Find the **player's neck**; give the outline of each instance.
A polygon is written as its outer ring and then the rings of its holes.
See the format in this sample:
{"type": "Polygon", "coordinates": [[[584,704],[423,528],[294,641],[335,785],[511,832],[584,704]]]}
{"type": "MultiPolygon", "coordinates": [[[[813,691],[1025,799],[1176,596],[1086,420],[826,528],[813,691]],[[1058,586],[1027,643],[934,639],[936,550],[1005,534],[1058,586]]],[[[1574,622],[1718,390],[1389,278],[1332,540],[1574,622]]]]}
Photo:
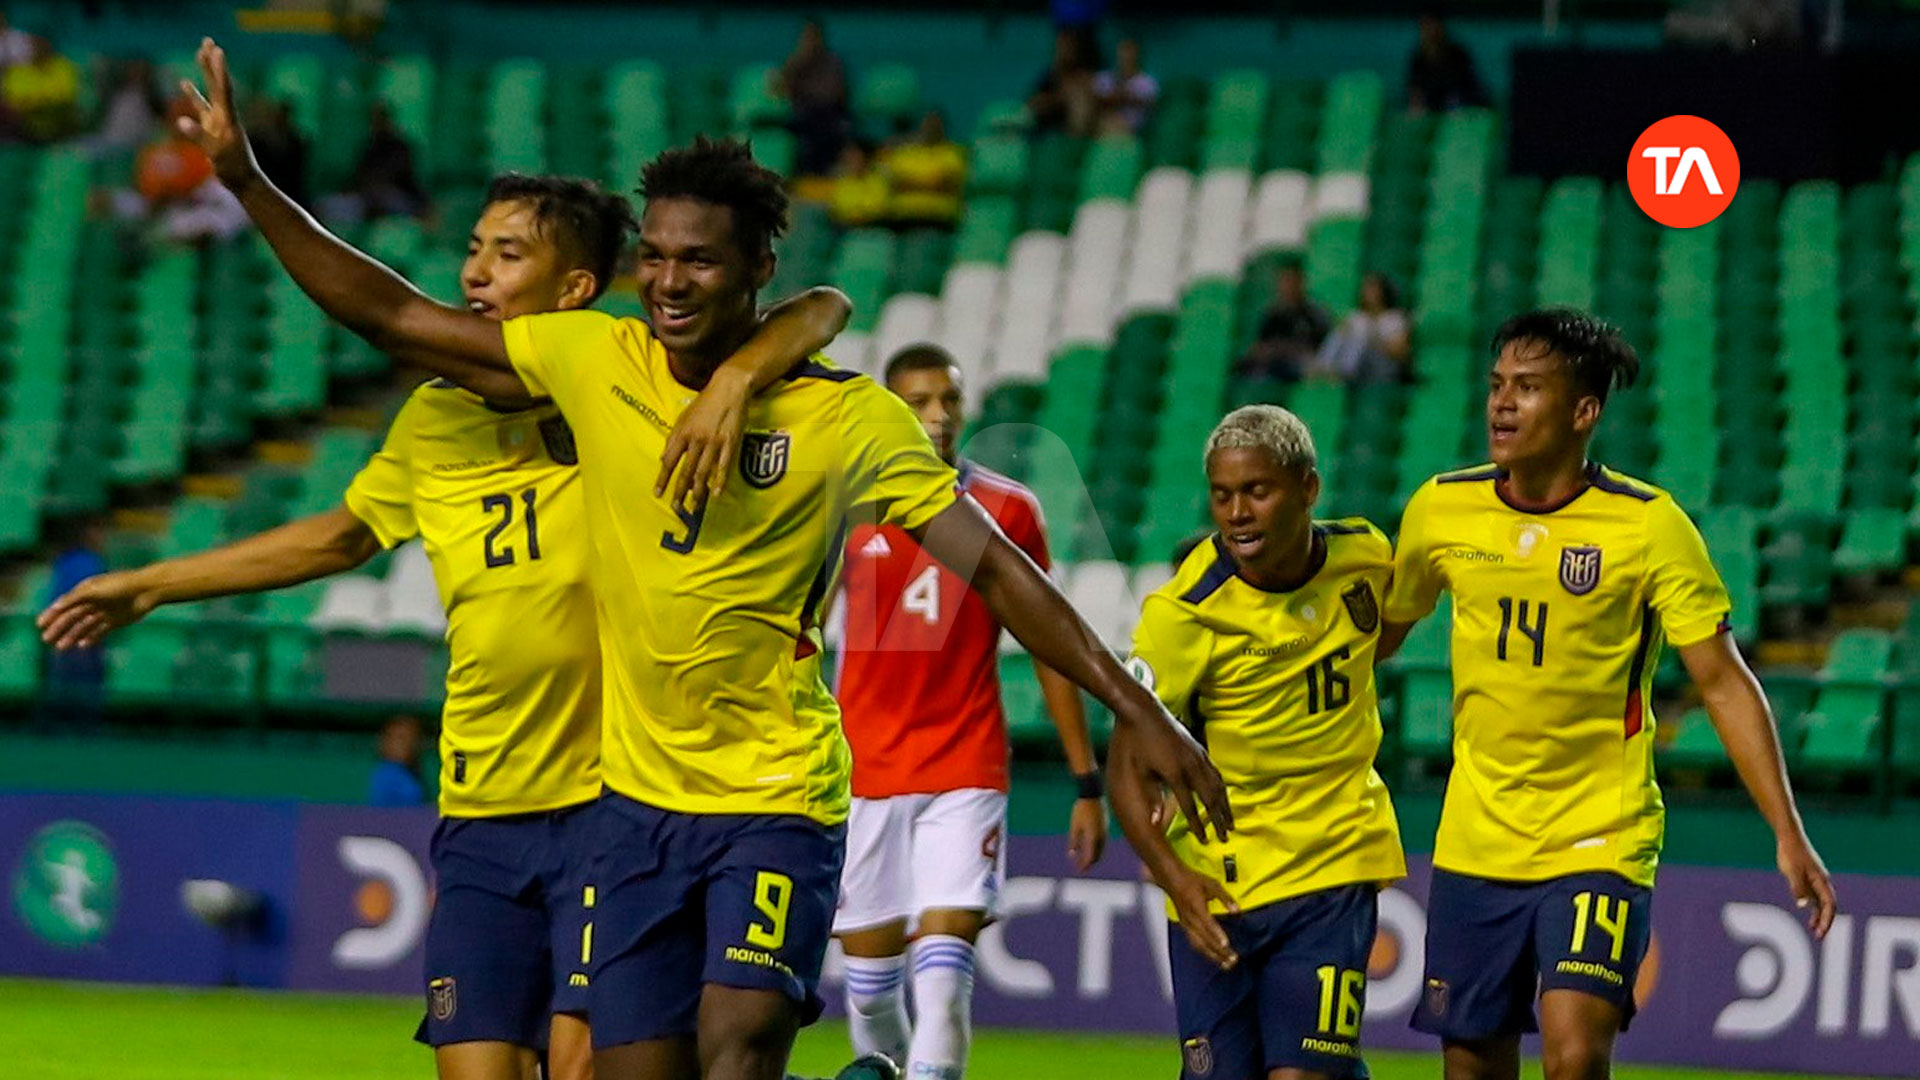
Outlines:
{"type": "Polygon", "coordinates": [[[714,373],[751,337],[757,325],[752,322],[747,322],[735,332],[718,335],[709,347],[682,351],[667,350],[669,370],[676,380],[688,389],[703,390],[714,373]]]}
{"type": "Polygon", "coordinates": [[[1499,482],[1501,492],[1509,503],[1521,508],[1535,507],[1544,508],[1558,507],[1570,500],[1587,486],[1589,470],[1584,450],[1583,448],[1560,460],[1516,463],[1499,482]]]}

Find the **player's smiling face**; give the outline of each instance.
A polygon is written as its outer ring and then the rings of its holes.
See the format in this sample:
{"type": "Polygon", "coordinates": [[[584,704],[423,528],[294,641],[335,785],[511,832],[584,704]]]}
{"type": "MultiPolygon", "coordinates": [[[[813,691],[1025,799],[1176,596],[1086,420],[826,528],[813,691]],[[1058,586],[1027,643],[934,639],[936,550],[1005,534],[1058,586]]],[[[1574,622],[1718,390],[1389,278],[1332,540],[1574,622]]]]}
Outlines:
{"type": "Polygon", "coordinates": [[[471,233],[461,275],[463,297],[470,310],[495,320],[580,306],[593,293],[591,277],[586,271],[566,266],[551,229],[542,225],[532,204],[521,200],[503,200],[486,206],[471,233]]]}
{"type": "Polygon", "coordinates": [[[1284,467],[1270,450],[1259,446],[1215,449],[1205,462],[1210,488],[1210,511],[1215,526],[1239,568],[1258,583],[1283,576],[1289,561],[1303,557],[1310,539],[1312,509],[1321,488],[1316,470],[1284,467]]]}
{"type": "Polygon", "coordinates": [[[1523,339],[1508,342],[1493,365],[1486,406],[1490,460],[1509,469],[1534,463],[1553,463],[1570,454],[1580,454],[1598,416],[1598,399],[1578,393],[1565,363],[1558,353],[1538,342],[1523,339]]]}
{"type": "Polygon", "coordinates": [[[651,200],[641,221],[638,278],[640,296],[655,336],[671,353],[716,367],[751,331],[755,323],[754,293],[770,279],[774,263],[770,252],[747,253],[736,238],[732,208],[700,200],[677,197],[651,200]]]}
{"type": "Polygon", "coordinates": [[[915,412],[941,456],[949,465],[957,461],[957,441],[964,423],[961,377],[957,368],[948,367],[902,371],[889,381],[888,387],[915,412]]]}

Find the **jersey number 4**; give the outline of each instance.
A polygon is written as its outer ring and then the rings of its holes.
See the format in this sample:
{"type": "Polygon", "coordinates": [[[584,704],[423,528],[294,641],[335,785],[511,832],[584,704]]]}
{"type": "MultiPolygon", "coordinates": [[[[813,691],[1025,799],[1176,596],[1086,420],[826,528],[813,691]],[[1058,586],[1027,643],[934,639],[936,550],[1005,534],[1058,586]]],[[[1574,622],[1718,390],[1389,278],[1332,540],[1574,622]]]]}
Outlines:
{"type": "MultiPolygon", "coordinates": [[[[487,568],[498,568],[514,565],[517,557],[515,547],[500,542],[512,525],[515,509],[515,497],[508,494],[492,494],[482,497],[481,504],[485,513],[501,515],[484,537],[484,557],[487,568]]],[[[519,493],[519,501],[524,504],[523,518],[524,522],[527,560],[532,561],[541,559],[536,508],[536,489],[528,488],[519,493]]]]}
{"type": "Polygon", "coordinates": [[[908,584],[902,595],[902,608],[907,612],[920,615],[928,625],[938,625],[941,612],[941,595],[940,566],[929,565],[908,584]]]}

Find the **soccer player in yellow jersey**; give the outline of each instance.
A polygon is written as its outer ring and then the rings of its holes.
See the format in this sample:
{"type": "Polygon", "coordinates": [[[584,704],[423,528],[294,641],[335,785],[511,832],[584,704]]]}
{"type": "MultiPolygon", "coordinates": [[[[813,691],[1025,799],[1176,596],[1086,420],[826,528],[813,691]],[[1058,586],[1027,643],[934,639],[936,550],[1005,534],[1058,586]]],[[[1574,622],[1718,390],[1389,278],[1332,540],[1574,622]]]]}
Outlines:
{"type": "Polygon", "coordinates": [[[1634,381],[1640,360],[1613,328],[1583,313],[1558,308],[1517,315],[1498,330],[1486,409],[1492,463],[1435,477],[1416,491],[1405,512],[1387,601],[1384,654],[1400,643],[1409,625],[1432,612],[1442,589],[1453,594],[1454,761],[1435,846],[1424,987],[1413,1026],[1443,1038],[1447,1080],[1514,1080],[1521,1032],[1542,1031],[1547,1080],[1586,1080],[1609,1075],[1613,1042],[1632,1018],[1637,969],[1649,942],[1648,912],[1663,835],[1664,809],[1654,775],[1652,679],[1663,642],[1672,642],[1697,685],[1740,777],[1776,836],[1778,866],[1816,934],[1824,934],[1835,912],[1831,881],[1799,822],[1768,705],[1728,632],[1730,601],[1693,524],[1666,492],[1588,461],[1587,447],[1611,389],[1634,381]]]}
{"type": "MultiPolygon", "coordinates": [[[[1115,784],[1112,797],[1121,825],[1169,900],[1183,934],[1169,938],[1177,1020],[1187,1080],[1302,1080],[1367,1076],[1358,1041],[1379,889],[1406,873],[1394,810],[1373,764],[1382,737],[1373,668],[1392,556],[1387,538],[1363,519],[1317,522],[1310,515],[1320,487],[1311,435],[1297,416],[1274,405],[1249,405],[1227,415],[1207,440],[1204,459],[1216,532],[1187,556],[1171,581],[1146,598],[1135,634],[1130,670],[1193,728],[1227,781],[1238,827],[1227,843],[1200,846],[1182,816],[1159,828],[1160,795],[1134,784],[1115,784]]],[[[1114,740],[1115,759],[1128,753],[1124,734],[1114,740]]]]}
{"type": "MultiPolygon", "coordinates": [[[[486,400],[444,380],[415,389],[395,418],[381,450],[353,481],[342,506],[218,549],[88,580],[53,604],[40,621],[51,644],[79,648],[165,604],[276,588],[340,572],[418,535],[424,540],[446,612],[451,660],[441,734],[441,821],[433,845],[437,900],[428,929],[425,981],[429,1008],[419,1038],[435,1047],[440,1076],[453,1080],[524,1076],[543,1046],[555,1080],[591,1075],[586,966],[581,957],[590,848],[584,810],[600,793],[600,649],[584,544],[586,507],[571,430],[550,400],[486,400]]],[[[601,296],[638,224],[626,200],[583,180],[507,175],[495,178],[472,234],[460,284],[468,307],[494,319],[585,307],[601,296]]]]}
{"type": "Polygon", "coordinates": [[[207,40],[199,58],[213,97],[180,126],[204,148],[296,282],[328,313],[356,332],[474,390],[494,385],[555,399],[578,439],[603,657],[604,718],[591,991],[597,1074],[604,1078],[702,1076],[711,1080],[777,1080],[799,1025],[813,1018],[844,844],[849,764],[836,707],[819,674],[819,618],[849,521],[898,524],[941,562],[966,569],[991,610],[1035,655],[1102,700],[1135,735],[1134,769],[1168,783],[1184,810],[1225,836],[1232,818],[1219,777],[1189,735],[1122,669],[1041,572],[969,501],[955,499],[955,479],[906,405],[867,378],[820,361],[797,364],[748,407],[739,481],[697,507],[666,499],[642,464],[661,452],[675,418],[730,365],[733,393],[743,397],[762,360],[794,339],[777,337],[750,351],[757,293],[773,275],[772,240],[785,225],[784,181],[755,164],[743,143],[706,141],[664,154],[644,171],[639,284],[650,323],[573,311],[496,322],[432,301],[318,226],[261,175],[235,119],[224,55],[207,40]]]}

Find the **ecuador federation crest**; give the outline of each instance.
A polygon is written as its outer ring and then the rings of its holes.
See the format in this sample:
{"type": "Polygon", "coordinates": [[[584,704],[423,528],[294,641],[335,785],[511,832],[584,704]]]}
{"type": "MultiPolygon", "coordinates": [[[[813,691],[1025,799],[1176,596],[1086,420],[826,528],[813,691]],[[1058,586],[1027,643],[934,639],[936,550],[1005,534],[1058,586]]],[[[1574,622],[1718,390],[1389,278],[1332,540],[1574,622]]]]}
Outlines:
{"type": "Polygon", "coordinates": [[[1379,611],[1377,599],[1369,581],[1361,581],[1342,592],[1342,600],[1356,628],[1362,633],[1371,633],[1379,626],[1379,611]]]}
{"type": "Polygon", "coordinates": [[[1185,1040],[1182,1045],[1182,1054],[1187,1073],[1197,1077],[1206,1076],[1211,1073],[1214,1063],[1213,1052],[1208,1038],[1202,1036],[1185,1040]]]}
{"type": "Polygon", "coordinates": [[[1596,546],[1567,546],[1562,549],[1560,565],[1560,583],[1573,596],[1583,596],[1589,593],[1597,586],[1601,568],[1601,549],[1596,546]]]}
{"type": "Polygon", "coordinates": [[[541,437],[549,456],[554,463],[565,466],[578,465],[577,449],[574,434],[564,417],[555,416],[541,421],[538,426],[541,437]]]}
{"type": "Polygon", "coordinates": [[[769,488],[785,476],[789,467],[791,436],[785,432],[752,432],[745,436],[740,458],[740,471],[747,483],[758,489],[769,488]]]}
{"type": "Polygon", "coordinates": [[[428,985],[430,1010],[434,1019],[443,1022],[452,1018],[457,1010],[456,984],[452,976],[432,979],[428,985]]]}

